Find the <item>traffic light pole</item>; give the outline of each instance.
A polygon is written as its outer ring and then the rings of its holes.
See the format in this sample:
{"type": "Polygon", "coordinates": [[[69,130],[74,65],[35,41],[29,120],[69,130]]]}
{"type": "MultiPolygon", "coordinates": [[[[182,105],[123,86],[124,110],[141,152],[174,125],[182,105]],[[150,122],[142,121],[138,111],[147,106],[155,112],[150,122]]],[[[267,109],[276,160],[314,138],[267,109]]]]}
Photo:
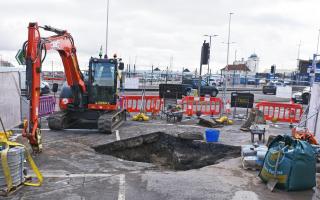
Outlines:
{"type": "Polygon", "coordinates": [[[198,97],[200,97],[201,84],[202,80],[202,69],[203,55],[203,47],[202,45],[201,51],[200,66],[199,74],[198,89],[198,97]]]}
{"type": "MultiPolygon", "coordinates": [[[[207,74],[209,74],[210,66],[210,54],[209,56],[208,65],[207,74]]],[[[209,49],[211,50],[211,40],[212,36],[210,34],[209,39],[210,37],[209,42],[209,47],[210,45],[209,49]]]]}

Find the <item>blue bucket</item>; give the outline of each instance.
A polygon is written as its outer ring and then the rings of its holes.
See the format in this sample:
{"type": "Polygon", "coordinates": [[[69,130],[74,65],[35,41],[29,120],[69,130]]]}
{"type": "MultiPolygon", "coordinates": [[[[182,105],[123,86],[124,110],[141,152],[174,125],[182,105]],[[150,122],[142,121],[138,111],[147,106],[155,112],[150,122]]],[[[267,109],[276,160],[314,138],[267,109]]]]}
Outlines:
{"type": "Polygon", "coordinates": [[[220,133],[220,131],[215,129],[206,129],[205,133],[206,141],[207,142],[218,142],[220,133]]]}

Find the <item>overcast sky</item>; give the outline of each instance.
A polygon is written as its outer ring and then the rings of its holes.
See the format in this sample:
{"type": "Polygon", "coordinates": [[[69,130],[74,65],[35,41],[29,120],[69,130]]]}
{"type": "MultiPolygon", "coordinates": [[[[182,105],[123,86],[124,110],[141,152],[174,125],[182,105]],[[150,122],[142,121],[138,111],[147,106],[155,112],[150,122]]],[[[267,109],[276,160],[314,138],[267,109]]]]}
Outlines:
{"type": "MultiPolygon", "coordinates": [[[[163,69],[170,64],[170,57],[173,57],[173,71],[186,67],[192,70],[199,66],[200,50],[205,34],[215,34],[220,35],[213,39],[211,65],[214,72],[226,65],[227,47],[223,42],[227,42],[229,12],[233,12],[231,23],[231,37],[230,42],[236,42],[230,46],[230,63],[235,59],[235,51],[237,51],[237,59],[246,58],[255,52],[260,58],[260,72],[275,63],[278,68],[295,69],[299,43],[301,39],[301,49],[300,58],[309,59],[316,50],[318,31],[320,24],[319,0],[182,0],[110,0],[109,37],[109,55],[116,53],[122,57],[125,63],[136,62],[138,67],[143,67],[151,69],[150,65],[159,66],[163,69]]],[[[0,0],[0,53],[1,57],[16,64],[14,57],[17,51],[27,38],[27,27],[29,22],[37,22],[41,25],[49,25],[68,30],[73,35],[77,49],[81,68],[86,68],[90,56],[98,56],[100,45],[105,49],[106,0],[0,0]]],[[[55,68],[62,70],[62,65],[57,54],[54,52],[49,54],[44,64],[44,70],[51,69],[51,62],[53,61],[55,68]]]]}

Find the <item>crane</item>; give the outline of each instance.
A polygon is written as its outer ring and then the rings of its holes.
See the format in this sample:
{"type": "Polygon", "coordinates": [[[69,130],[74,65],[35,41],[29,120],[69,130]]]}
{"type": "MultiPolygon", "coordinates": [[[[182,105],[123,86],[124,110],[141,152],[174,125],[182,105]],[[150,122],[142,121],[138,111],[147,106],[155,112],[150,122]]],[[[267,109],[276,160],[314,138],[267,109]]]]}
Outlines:
{"type": "Polygon", "coordinates": [[[42,70],[42,64],[46,56],[47,51],[54,50],[58,52],[63,63],[66,80],[60,96],[60,111],[54,112],[48,119],[48,125],[51,130],[62,130],[67,128],[72,124],[80,124],[84,121],[89,121],[95,123],[99,131],[110,134],[126,120],[126,111],[120,108],[118,102],[119,97],[117,93],[117,83],[124,66],[123,62],[115,56],[110,59],[105,56],[105,58],[97,58],[91,57],[89,61],[88,72],[88,77],[86,80],[81,71],[78,63],[77,52],[73,38],[68,31],[59,29],[49,26],[40,26],[35,22],[30,22],[28,28],[28,39],[23,45],[23,51],[25,52],[26,68],[26,82],[28,98],[30,100],[29,113],[29,120],[24,120],[24,126],[22,135],[28,139],[33,151],[38,152],[42,152],[42,144],[40,123],[39,116],[40,92],[40,82],[42,70]],[[40,29],[54,33],[54,35],[47,37],[41,37],[40,33],[40,29]]]}

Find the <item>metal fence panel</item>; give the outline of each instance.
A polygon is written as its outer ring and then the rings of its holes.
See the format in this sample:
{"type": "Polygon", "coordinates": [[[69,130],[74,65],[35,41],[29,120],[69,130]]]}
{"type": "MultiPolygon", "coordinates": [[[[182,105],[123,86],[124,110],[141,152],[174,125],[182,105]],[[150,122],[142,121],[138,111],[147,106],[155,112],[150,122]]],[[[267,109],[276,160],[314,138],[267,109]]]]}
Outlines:
{"type": "Polygon", "coordinates": [[[9,129],[14,127],[20,123],[21,104],[20,103],[20,80],[18,72],[0,72],[0,116],[2,119],[6,128],[9,129]]]}

